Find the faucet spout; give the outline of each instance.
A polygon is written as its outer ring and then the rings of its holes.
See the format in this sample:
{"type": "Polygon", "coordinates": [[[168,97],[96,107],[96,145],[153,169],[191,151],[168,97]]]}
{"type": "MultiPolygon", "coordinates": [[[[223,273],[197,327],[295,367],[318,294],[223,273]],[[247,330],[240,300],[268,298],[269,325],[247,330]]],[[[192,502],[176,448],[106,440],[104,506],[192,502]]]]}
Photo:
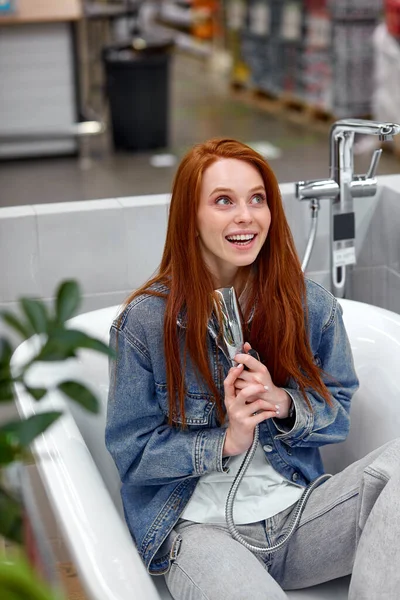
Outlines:
{"type": "Polygon", "coordinates": [[[346,119],[338,121],[332,125],[330,136],[330,177],[340,183],[340,175],[339,170],[343,171],[353,172],[353,151],[354,137],[356,133],[368,135],[378,135],[380,141],[386,141],[391,140],[393,136],[400,133],[400,125],[396,123],[357,119],[346,119]]]}
{"type": "Polygon", "coordinates": [[[400,133],[400,125],[396,123],[357,119],[343,119],[345,120],[340,120],[333,124],[331,131],[331,136],[336,136],[344,132],[349,132],[373,135],[394,135],[400,133]]]}

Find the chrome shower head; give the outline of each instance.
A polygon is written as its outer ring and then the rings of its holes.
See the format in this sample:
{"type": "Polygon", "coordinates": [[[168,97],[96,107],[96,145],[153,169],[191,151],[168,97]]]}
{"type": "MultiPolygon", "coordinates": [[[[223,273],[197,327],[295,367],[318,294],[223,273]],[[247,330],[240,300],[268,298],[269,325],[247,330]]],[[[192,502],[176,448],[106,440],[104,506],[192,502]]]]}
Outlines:
{"type": "Polygon", "coordinates": [[[242,352],[244,343],[242,327],[242,321],[241,314],[234,287],[228,288],[220,288],[215,291],[215,302],[218,303],[218,307],[222,317],[222,341],[225,350],[230,359],[233,366],[237,365],[234,358],[237,353],[242,352]]]}

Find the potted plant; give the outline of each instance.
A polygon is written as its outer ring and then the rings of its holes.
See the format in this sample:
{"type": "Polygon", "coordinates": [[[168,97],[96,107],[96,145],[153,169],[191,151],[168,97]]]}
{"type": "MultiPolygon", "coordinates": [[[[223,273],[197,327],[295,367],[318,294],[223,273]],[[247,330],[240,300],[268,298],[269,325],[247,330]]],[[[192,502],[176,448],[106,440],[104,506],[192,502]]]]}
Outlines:
{"type": "MultiPolygon", "coordinates": [[[[90,349],[112,357],[113,353],[106,344],[99,340],[91,337],[81,331],[70,328],[67,322],[76,312],[81,300],[81,293],[77,282],[72,280],[62,282],[56,291],[54,304],[49,310],[41,299],[23,298],[19,301],[21,318],[7,311],[1,311],[0,317],[7,326],[19,335],[23,341],[35,336],[34,355],[17,371],[12,365],[13,345],[7,337],[0,335],[0,403],[10,403],[14,402],[15,384],[21,385],[38,402],[44,398],[49,390],[45,387],[32,387],[29,383],[29,373],[32,366],[40,362],[54,362],[75,359],[80,348],[90,349]]],[[[23,497],[19,498],[7,483],[6,475],[12,465],[23,464],[29,456],[29,448],[34,439],[54,423],[62,414],[58,411],[49,411],[36,414],[26,419],[10,421],[0,426],[0,535],[22,547],[23,551],[14,557],[0,557],[0,590],[2,600],[53,600],[60,597],[56,590],[40,580],[38,573],[33,570],[26,557],[27,551],[31,558],[35,555],[34,539],[23,497]]],[[[96,413],[98,409],[98,400],[89,388],[77,381],[65,380],[55,386],[70,399],[78,403],[87,410],[96,413]]]]}

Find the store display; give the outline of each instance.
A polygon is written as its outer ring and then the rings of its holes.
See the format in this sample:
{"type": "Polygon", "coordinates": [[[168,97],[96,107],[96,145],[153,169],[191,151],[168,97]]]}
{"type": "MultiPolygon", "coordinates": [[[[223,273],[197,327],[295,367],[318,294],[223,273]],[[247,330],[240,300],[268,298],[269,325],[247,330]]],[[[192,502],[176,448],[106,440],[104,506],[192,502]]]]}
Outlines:
{"type": "MultiPolygon", "coordinates": [[[[227,39],[235,43],[233,80],[254,89],[278,97],[291,98],[330,113],[338,117],[369,115],[371,111],[373,55],[372,35],[383,12],[384,1],[378,0],[225,0],[227,39]],[[245,72],[243,65],[247,66],[247,78],[237,77],[238,71],[245,72]]],[[[400,0],[386,0],[387,4],[400,9],[400,0]]],[[[392,15],[392,27],[400,29],[400,17],[397,22],[392,15]]]]}
{"type": "MultiPolygon", "coordinates": [[[[386,25],[382,23],[376,29],[373,36],[373,44],[375,57],[373,75],[373,86],[374,90],[372,96],[373,115],[377,120],[392,122],[400,122],[400,45],[396,39],[390,34],[386,25]]],[[[397,146],[399,145],[396,138],[397,146]]]]}
{"type": "Polygon", "coordinates": [[[332,19],[337,20],[376,20],[383,14],[383,0],[328,0],[328,6],[332,19]]]}
{"type": "Polygon", "coordinates": [[[370,114],[373,88],[372,76],[373,66],[373,51],[372,38],[376,25],[376,21],[333,21],[332,45],[333,67],[333,76],[335,84],[333,88],[333,111],[336,116],[345,117],[351,115],[364,116],[370,114]]]}

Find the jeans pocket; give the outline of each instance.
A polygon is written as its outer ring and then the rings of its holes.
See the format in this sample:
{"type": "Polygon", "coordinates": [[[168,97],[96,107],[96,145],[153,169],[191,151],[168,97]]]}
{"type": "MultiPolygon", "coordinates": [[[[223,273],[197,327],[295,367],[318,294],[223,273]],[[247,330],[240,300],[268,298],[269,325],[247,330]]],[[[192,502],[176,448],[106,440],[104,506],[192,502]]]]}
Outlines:
{"type": "Polygon", "coordinates": [[[383,477],[378,473],[369,467],[367,467],[364,472],[359,493],[358,512],[358,522],[356,542],[358,546],[359,539],[369,516],[380,494],[387,483],[387,479],[383,477]]]}
{"type": "Polygon", "coordinates": [[[182,540],[181,534],[177,534],[172,544],[172,546],[170,552],[170,566],[174,563],[178,556],[180,551],[182,540]]]}

